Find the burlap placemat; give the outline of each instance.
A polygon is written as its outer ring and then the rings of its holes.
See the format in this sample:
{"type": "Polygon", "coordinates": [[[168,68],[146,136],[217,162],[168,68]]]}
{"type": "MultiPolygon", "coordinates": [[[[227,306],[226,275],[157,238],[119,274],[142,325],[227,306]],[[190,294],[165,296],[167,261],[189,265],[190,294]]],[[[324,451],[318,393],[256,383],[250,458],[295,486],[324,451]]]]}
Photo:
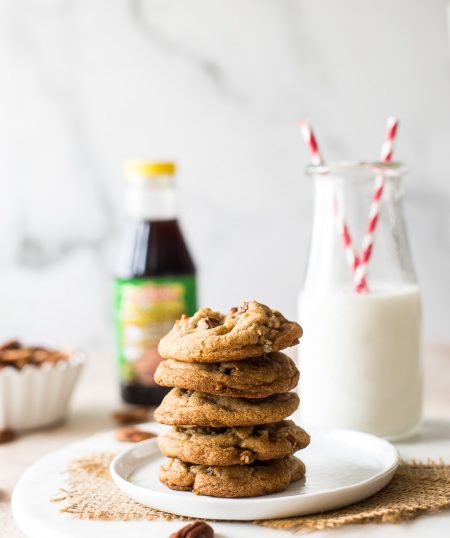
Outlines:
{"type": "MultiPolygon", "coordinates": [[[[423,514],[440,510],[450,507],[450,464],[431,462],[402,462],[391,482],[380,492],[368,499],[345,508],[311,516],[296,517],[272,520],[256,521],[252,523],[278,529],[285,529],[295,533],[304,530],[318,530],[357,523],[392,523],[408,520],[423,514]]],[[[73,514],[82,519],[109,520],[154,520],[159,518],[172,519],[186,519],[146,507],[126,497],[112,482],[108,468],[113,455],[104,453],[94,455],[71,461],[64,484],[59,493],[52,501],[64,503],[60,511],[73,514]]]]}

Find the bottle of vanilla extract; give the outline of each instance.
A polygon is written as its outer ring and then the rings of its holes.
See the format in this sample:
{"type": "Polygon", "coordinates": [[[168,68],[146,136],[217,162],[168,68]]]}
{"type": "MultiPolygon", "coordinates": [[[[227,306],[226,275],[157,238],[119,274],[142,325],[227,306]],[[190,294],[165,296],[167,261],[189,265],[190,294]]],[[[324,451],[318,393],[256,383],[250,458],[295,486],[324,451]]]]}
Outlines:
{"type": "Polygon", "coordinates": [[[173,162],[154,162],[138,160],[130,160],[125,163],[125,176],[126,180],[125,203],[126,222],[115,280],[115,320],[122,399],[127,403],[142,405],[157,405],[169,390],[154,384],[154,373],[161,359],[157,349],[160,339],[172,328],[174,321],[184,314],[192,315],[197,310],[196,291],[196,270],[178,222],[177,192],[174,180],[175,166],[173,162]]]}

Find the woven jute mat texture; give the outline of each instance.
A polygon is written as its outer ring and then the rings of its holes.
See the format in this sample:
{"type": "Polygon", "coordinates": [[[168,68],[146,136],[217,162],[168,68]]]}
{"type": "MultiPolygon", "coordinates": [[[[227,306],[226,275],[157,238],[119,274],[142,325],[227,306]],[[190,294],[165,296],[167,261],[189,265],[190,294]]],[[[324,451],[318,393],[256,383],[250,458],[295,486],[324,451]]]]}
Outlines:
{"type": "MultiPolygon", "coordinates": [[[[393,523],[409,520],[426,513],[442,510],[450,507],[450,465],[439,462],[418,462],[414,461],[401,463],[391,482],[381,491],[368,499],[345,508],[310,516],[258,521],[251,523],[277,529],[285,529],[294,533],[304,530],[312,531],[358,523],[393,523]]],[[[126,497],[112,482],[108,468],[114,454],[99,453],[71,461],[68,468],[65,482],[58,495],[51,500],[64,503],[61,508],[61,512],[70,513],[82,519],[107,520],[154,520],[159,518],[172,519],[186,519],[146,507],[126,497]]]]}

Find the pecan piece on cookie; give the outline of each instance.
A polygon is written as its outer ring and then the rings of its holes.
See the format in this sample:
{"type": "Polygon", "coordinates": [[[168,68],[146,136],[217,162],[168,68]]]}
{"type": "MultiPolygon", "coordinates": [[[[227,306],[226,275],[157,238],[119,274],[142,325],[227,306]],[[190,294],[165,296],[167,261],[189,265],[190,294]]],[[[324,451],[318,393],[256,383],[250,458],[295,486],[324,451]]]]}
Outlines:
{"type": "Polygon", "coordinates": [[[207,316],[199,321],[197,327],[203,329],[211,329],[215,327],[217,327],[221,324],[219,320],[216,318],[207,316]]]}

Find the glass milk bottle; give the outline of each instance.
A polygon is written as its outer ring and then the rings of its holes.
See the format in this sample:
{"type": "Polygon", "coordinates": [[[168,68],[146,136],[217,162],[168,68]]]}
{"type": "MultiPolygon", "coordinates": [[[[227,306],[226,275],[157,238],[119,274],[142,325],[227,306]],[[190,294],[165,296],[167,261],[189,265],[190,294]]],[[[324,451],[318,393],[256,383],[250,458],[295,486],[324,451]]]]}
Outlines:
{"type": "Polygon", "coordinates": [[[313,180],[315,198],[311,244],[304,285],[299,298],[299,320],[305,332],[299,348],[301,414],[303,422],[311,427],[341,427],[360,430],[389,438],[405,437],[416,429],[420,421],[422,400],[421,339],[421,308],[420,293],[411,258],[402,206],[403,200],[405,167],[398,163],[358,163],[310,165],[305,172],[313,180]],[[357,256],[367,245],[366,229],[375,186],[381,179],[384,187],[379,204],[379,215],[373,234],[373,246],[366,265],[365,286],[358,287],[349,249],[357,256]],[[352,245],[344,249],[345,238],[341,223],[345,223],[350,233],[352,245]]]}

